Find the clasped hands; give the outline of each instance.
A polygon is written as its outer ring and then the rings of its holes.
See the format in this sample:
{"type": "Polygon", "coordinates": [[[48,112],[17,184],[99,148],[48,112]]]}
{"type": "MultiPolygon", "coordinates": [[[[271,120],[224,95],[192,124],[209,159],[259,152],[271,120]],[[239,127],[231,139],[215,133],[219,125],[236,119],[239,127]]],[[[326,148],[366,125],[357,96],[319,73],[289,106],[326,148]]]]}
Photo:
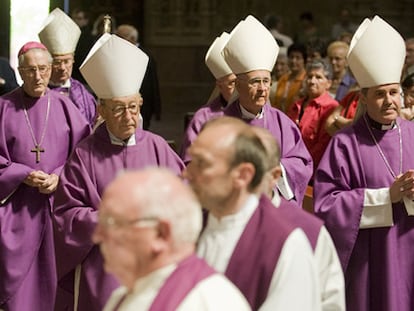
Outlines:
{"type": "Polygon", "coordinates": [[[411,200],[414,200],[414,170],[409,170],[406,172],[396,177],[395,181],[393,183],[390,188],[390,192],[391,202],[394,203],[401,201],[405,196],[411,200]]]}
{"type": "Polygon", "coordinates": [[[45,194],[49,194],[55,191],[57,187],[59,179],[59,177],[55,174],[48,174],[42,171],[38,170],[39,171],[33,171],[25,178],[23,182],[28,186],[38,188],[39,192],[45,194]]]}

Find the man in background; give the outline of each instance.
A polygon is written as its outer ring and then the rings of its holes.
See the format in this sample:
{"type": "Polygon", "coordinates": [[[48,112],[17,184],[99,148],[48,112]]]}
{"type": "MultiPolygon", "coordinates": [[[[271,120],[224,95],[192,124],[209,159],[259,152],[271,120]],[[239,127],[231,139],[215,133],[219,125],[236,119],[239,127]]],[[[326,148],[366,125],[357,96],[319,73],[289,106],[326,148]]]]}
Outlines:
{"type": "Polygon", "coordinates": [[[122,24],[117,27],[115,34],[137,46],[147,54],[149,58],[147,69],[141,86],[140,92],[143,99],[143,105],[141,110],[141,114],[143,119],[143,129],[148,130],[150,127],[151,121],[154,115],[156,120],[161,120],[161,101],[157,71],[157,65],[153,57],[144,49],[142,47],[139,42],[139,34],[137,29],[133,25],[122,24]]]}
{"type": "Polygon", "coordinates": [[[96,120],[96,100],[83,84],[71,77],[74,63],[74,54],[76,46],[78,42],[81,31],[74,21],[62,11],[56,7],[49,15],[45,21],[42,29],[39,33],[39,37],[42,43],[47,47],[53,58],[51,78],[49,82],[49,87],[54,90],[69,97],[91,126],[92,128],[96,120]]]}
{"type": "Polygon", "coordinates": [[[0,96],[9,92],[13,90],[19,86],[17,82],[15,73],[9,62],[7,58],[0,57],[0,96]]]}

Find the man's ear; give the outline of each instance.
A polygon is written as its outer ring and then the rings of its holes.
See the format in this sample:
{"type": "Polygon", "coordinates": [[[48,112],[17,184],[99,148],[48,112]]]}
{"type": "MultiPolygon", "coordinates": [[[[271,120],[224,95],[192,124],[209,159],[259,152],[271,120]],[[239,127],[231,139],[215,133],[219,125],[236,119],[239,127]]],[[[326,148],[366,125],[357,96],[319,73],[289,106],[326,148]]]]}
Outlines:
{"type": "Polygon", "coordinates": [[[172,243],[172,235],[171,224],[168,222],[164,220],[160,220],[155,229],[156,231],[156,236],[153,242],[152,243],[152,250],[157,254],[163,251],[166,247],[172,243]]]}
{"type": "Polygon", "coordinates": [[[366,94],[363,93],[365,92],[358,92],[360,93],[359,102],[358,104],[361,104],[366,105],[367,99],[366,94]]]}
{"type": "Polygon", "coordinates": [[[99,115],[105,120],[106,118],[106,110],[103,103],[99,103],[97,106],[97,110],[99,115]]]}
{"type": "Polygon", "coordinates": [[[281,176],[282,172],[281,168],[279,165],[275,167],[270,170],[270,172],[272,179],[272,185],[275,185],[277,181],[281,176]]]}
{"type": "Polygon", "coordinates": [[[234,180],[234,182],[238,189],[247,188],[248,188],[255,175],[255,168],[253,164],[245,162],[238,165],[237,167],[233,168],[234,180]]]}

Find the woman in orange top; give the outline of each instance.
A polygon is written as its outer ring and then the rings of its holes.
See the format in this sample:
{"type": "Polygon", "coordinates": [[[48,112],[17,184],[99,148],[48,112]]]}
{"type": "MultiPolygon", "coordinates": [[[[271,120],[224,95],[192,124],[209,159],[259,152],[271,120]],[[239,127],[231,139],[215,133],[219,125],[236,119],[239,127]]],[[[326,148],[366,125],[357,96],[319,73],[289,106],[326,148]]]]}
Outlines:
{"type": "Polygon", "coordinates": [[[273,101],[273,107],[280,109],[284,112],[288,111],[292,103],[297,100],[300,96],[300,91],[302,88],[302,84],[304,79],[306,75],[305,68],[305,61],[307,57],[306,47],[301,44],[292,44],[288,49],[288,55],[290,72],[285,74],[279,79],[277,83],[277,87],[275,97],[273,101]]]}

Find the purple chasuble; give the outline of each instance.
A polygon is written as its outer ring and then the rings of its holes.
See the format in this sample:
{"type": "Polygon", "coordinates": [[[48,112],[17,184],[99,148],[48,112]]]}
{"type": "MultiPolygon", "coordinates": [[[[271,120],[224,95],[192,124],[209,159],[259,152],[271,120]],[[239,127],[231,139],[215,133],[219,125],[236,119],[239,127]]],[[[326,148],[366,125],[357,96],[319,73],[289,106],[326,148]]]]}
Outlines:
{"type": "Polygon", "coordinates": [[[323,221],[317,217],[302,209],[298,207],[296,201],[288,201],[281,196],[281,202],[278,208],[282,213],[283,217],[292,224],[302,229],[307,237],[314,252],[315,250],[321,229],[323,225],[323,221]]]}
{"type": "Polygon", "coordinates": [[[25,95],[21,87],[0,98],[0,200],[7,199],[0,207],[0,309],[11,310],[53,310],[56,286],[55,256],[50,211],[53,201],[54,194],[41,194],[38,190],[23,183],[30,172],[38,170],[59,175],[66,160],[74,148],[75,144],[91,133],[88,124],[67,97],[47,90],[45,95],[39,98],[33,98],[25,95]],[[30,151],[35,147],[29,124],[30,123],[36,141],[44,150],[40,155],[40,162],[36,163],[36,154],[30,151]],[[50,96],[49,118],[45,123],[48,108],[48,100],[50,96]],[[25,117],[24,104],[27,110],[29,122],[25,117]]]}
{"type": "MultiPolygon", "coordinates": [[[[272,107],[267,102],[263,107],[263,118],[250,120],[245,120],[248,124],[261,127],[270,131],[280,146],[281,154],[281,162],[286,170],[289,184],[294,194],[296,201],[301,207],[307,186],[313,173],[313,164],[311,156],[304,143],[300,131],[294,122],[287,117],[282,111],[272,107]]],[[[236,100],[224,110],[224,115],[242,118],[242,114],[240,109],[239,100],[236,100]]]]}
{"type": "MultiPolygon", "coordinates": [[[[57,190],[53,214],[56,226],[55,235],[56,257],[59,285],[62,289],[69,293],[73,292],[73,278],[75,269],[78,264],[82,264],[82,269],[79,293],[79,305],[78,310],[102,310],[112,291],[119,286],[119,282],[113,277],[105,272],[103,268],[103,259],[97,246],[93,244],[91,237],[96,225],[98,208],[103,191],[119,172],[126,169],[139,169],[151,166],[159,166],[169,168],[179,176],[185,165],[163,138],[150,132],[136,129],[136,145],[130,146],[112,145],[105,122],[98,127],[94,133],[78,145],[63,169],[59,186],[57,190]]],[[[73,296],[70,302],[56,301],[59,306],[66,303],[71,304],[73,300],[73,296]]]]}
{"type": "Polygon", "coordinates": [[[150,308],[149,311],[175,311],[177,308],[189,293],[199,282],[216,273],[204,260],[199,258],[195,255],[192,255],[179,263],[177,267],[167,279],[161,288],[150,308]]]}
{"type": "Polygon", "coordinates": [[[180,155],[186,165],[192,159],[186,153],[187,148],[189,147],[196,138],[201,130],[202,126],[209,120],[215,118],[223,116],[223,109],[227,104],[224,98],[220,95],[196,111],[188,126],[185,130],[185,132],[181,146],[180,155]]]}
{"type": "Polygon", "coordinates": [[[260,199],[258,207],[247,224],[236,246],[226,269],[225,274],[239,289],[245,296],[253,310],[258,310],[266,298],[272,277],[278,262],[279,256],[286,240],[295,227],[285,221],[279,209],[275,208],[268,198],[262,195],[260,199]]]}
{"type": "Polygon", "coordinates": [[[51,89],[69,97],[82,114],[86,119],[91,126],[91,128],[94,124],[96,119],[96,101],[94,97],[86,88],[82,83],[77,80],[70,78],[70,82],[71,84],[70,88],[60,87],[49,85],[51,89]]]}
{"type": "MultiPolygon", "coordinates": [[[[315,213],[325,221],[325,225],[333,238],[345,275],[347,307],[354,311],[366,310],[385,311],[394,310],[405,311],[414,310],[414,217],[408,216],[403,203],[392,204],[394,226],[365,229],[359,229],[364,201],[364,189],[389,188],[394,180],[370,134],[362,116],[357,122],[339,132],[332,138],[316,172],[314,190],[315,213]]],[[[398,128],[385,131],[371,129],[393,171],[398,175],[401,159],[398,128]]],[[[414,168],[414,123],[397,118],[401,130],[402,142],[402,173],[414,168]]]]}

